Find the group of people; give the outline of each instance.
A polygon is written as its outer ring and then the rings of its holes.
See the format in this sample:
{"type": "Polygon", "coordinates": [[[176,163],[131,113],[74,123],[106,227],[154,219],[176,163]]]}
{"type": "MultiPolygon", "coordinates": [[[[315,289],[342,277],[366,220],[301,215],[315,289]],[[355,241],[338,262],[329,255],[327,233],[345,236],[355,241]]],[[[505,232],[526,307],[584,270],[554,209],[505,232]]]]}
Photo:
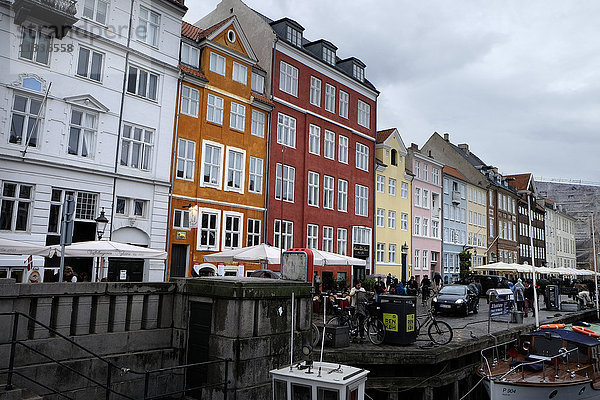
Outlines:
{"type": "Polygon", "coordinates": [[[427,275],[424,276],[420,283],[416,281],[415,277],[412,275],[408,281],[402,281],[395,277],[389,273],[383,283],[382,278],[378,278],[375,287],[376,300],[379,295],[387,293],[391,294],[417,296],[420,291],[423,305],[425,305],[430,295],[431,288],[432,289],[438,292],[441,287],[443,282],[440,274],[436,273],[431,281],[427,275]]]}
{"type": "Polygon", "coordinates": [[[514,298],[518,311],[524,311],[524,317],[528,317],[529,311],[531,308],[532,312],[532,316],[535,316],[535,311],[534,302],[535,294],[533,284],[528,280],[523,281],[520,277],[513,286],[512,290],[514,294],[514,298]]]}

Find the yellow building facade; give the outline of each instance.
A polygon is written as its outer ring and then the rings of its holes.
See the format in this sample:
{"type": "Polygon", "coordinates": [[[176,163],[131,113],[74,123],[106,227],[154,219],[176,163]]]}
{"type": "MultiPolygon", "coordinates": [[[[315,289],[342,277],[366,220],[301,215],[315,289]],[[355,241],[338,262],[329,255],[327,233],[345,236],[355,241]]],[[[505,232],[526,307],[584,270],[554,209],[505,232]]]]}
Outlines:
{"type": "Polygon", "coordinates": [[[390,274],[398,279],[407,280],[411,273],[411,237],[412,233],[411,220],[411,188],[412,176],[406,169],[405,159],[406,161],[407,150],[397,129],[394,128],[377,132],[376,155],[377,166],[376,171],[376,204],[375,219],[376,233],[375,256],[375,272],[379,274],[390,274]]]}
{"type": "Polygon", "coordinates": [[[467,246],[473,247],[470,251],[472,255],[472,266],[479,266],[485,264],[485,258],[487,251],[487,232],[486,228],[487,224],[487,191],[473,184],[467,183],[467,246]]]}

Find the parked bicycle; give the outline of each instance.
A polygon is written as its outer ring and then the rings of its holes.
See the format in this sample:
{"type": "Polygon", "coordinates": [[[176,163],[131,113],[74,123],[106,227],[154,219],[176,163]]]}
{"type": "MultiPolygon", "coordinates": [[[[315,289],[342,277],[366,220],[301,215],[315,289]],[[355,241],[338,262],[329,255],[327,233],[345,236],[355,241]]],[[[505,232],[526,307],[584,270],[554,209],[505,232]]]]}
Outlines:
{"type": "MultiPolygon", "coordinates": [[[[355,339],[361,336],[359,316],[354,307],[347,307],[343,310],[339,307],[335,306],[334,309],[334,316],[327,321],[327,325],[332,326],[349,326],[350,337],[355,339]]],[[[363,327],[366,331],[366,336],[372,344],[378,345],[384,342],[385,335],[385,327],[382,320],[378,317],[372,307],[368,307],[369,311],[367,315],[364,318],[363,327]]]]}
{"type": "Polygon", "coordinates": [[[448,343],[452,340],[453,336],[453,331],[450,325],[444,321],[436,320],[432,310],[429,308],[428,314],[422,322],[417,318],[416,323],[417,337],[421,332],[421,330],[427,328],[427,333],[431,341],[439,345],[444,345],[448,343]]]}

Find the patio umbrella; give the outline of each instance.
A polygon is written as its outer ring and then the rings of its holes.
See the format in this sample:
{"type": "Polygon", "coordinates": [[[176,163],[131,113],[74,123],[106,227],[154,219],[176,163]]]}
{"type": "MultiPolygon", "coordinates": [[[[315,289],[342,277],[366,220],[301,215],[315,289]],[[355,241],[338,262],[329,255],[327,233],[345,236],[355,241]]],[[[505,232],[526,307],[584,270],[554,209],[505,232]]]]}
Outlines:
{"type": "Polygon", "coordinates": [[[266,269],[260,269],[262,270],[257,270],[250,273],[249,276],[250,277],[268,278],[275,279],[281,279],[281,274],[277,272],[266,269]]]}
{"type": "MultiPolygon", "coordinates": [[[[112,241],[101,240],[95,241],[77,242],[65,247],[65,257],[103,257],[126,258],[159,259],[166,259],[168,254],[164,251],[112,241]]],[[[59,255],[61,250],[60,245],[49,246],[59,255]]]]}
{"type": "Polygon", "coordinates": [[[53,250],[47,246],[43,246],[32,244],[26,242],[18,241],[2,238],[0,238],[0,254],[9,255],[36,255],[40,256],[49,257],[53,254],[53,250]]]}
{"type": "Polygon", "coordinates": [[[329,265],[353,265],[362,266],[366,265],[366,260],[356,258],[320,250],[315,249],[311,249],[313,253],[313,261],[314,265],[322,266],[329,265]]]}
{"type": "Polygon", "coordinates": [[[267,264],[280,264],[280,249],[263,243],[258,245],[243,248],[227,250],[217,253],[204,256],[204,262],[253,262],[267,264]]]}

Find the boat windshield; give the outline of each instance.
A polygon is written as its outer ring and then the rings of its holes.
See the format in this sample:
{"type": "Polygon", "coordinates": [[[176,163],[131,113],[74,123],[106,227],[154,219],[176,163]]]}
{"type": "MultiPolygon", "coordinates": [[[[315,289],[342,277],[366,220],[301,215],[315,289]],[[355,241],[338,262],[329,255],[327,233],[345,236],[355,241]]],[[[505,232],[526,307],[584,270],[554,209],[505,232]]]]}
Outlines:
{"type": "Polygon", "coordinates": [[[466,287],[462,286],[445,286],[440,290],[440,294],[451,295],[464,295],[466,291],[466,287]]]}

